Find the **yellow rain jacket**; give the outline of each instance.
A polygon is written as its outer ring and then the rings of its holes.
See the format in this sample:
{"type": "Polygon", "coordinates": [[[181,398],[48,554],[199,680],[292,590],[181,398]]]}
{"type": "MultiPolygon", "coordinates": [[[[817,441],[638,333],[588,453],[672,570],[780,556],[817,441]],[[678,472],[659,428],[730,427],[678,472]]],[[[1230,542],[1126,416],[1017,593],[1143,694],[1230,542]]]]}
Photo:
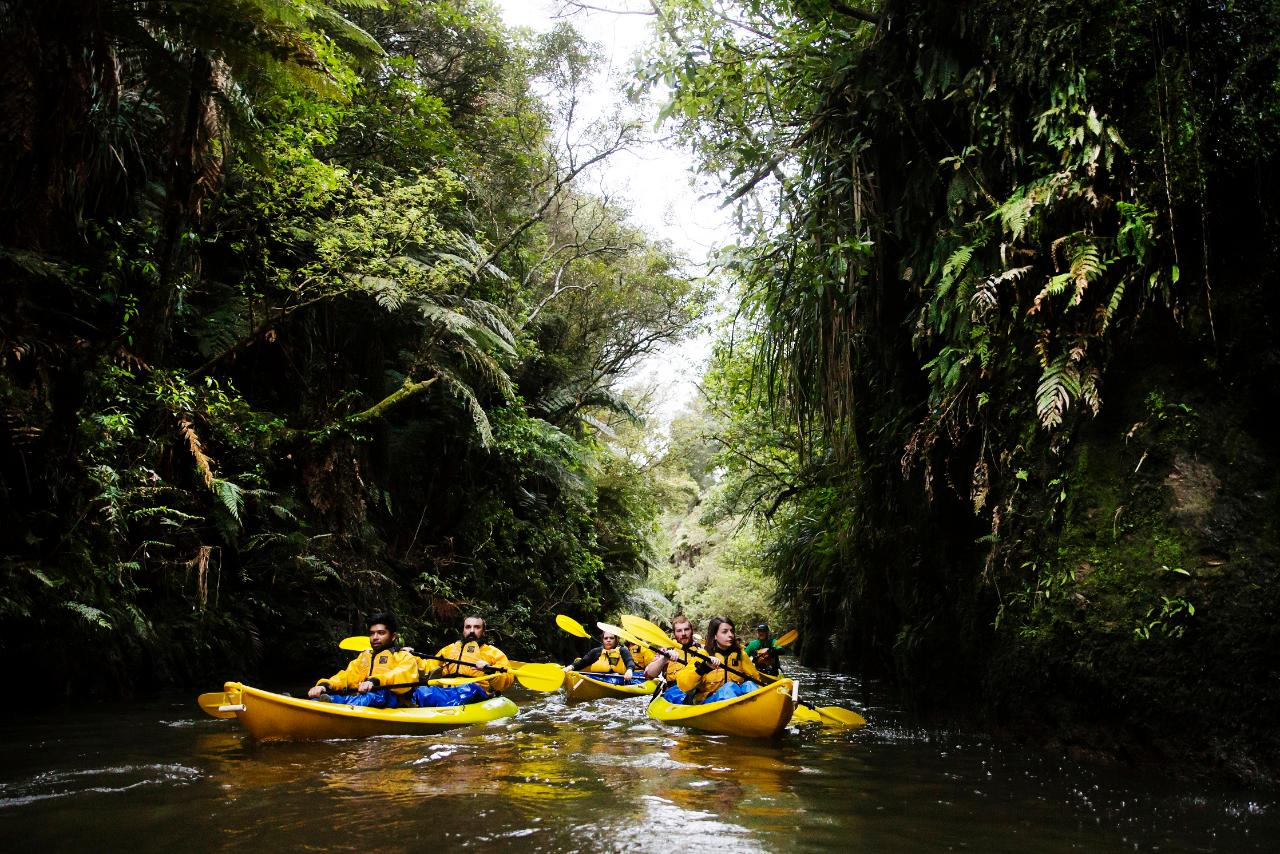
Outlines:
{"type": "MultiPolygon", "coordinates": [[[[699,703],[723,685],[726,679],[739,684],[745,681],[742,676],[720,669],[698,672],[707,666],[705,661],[694,656],[690,665],[680,670],[676,679],[678,687],[693,696],[693,703],[699,703]]],[[[740,646],[736,646],[726,654],[720,651],[714,652],[714,658],[727,666],[746,674],[748,678],[760,685],[765,685],[765,681],[749,657],[745,655],[740,646]]]]}
{"type": "Polygon", "coordinates": [[[637,668],[638,669],[643,669],[654,660],[656,654],[646,646],[641,646],[628,643],[626,645],[630,652],[637,668]]]}
{"type": "Polygon", "coordinates": [[[681,650],[682,658],[669,659],[661,678],[671,683],[677,683],[677,678],[680,672],[687,667],[690,660],[697,661],[696,657],[688,655],[688,649],[696,649],[703,652],[701,645],[696,642],[692,642],[687,646],[672,648],[681,650]]]}
{"type": "MultiPolygon", "coordinates": [[[[371,650],[362,651],[344,670],[327,679],[321,679],[316,684],[336,691],[355,690],[360,682],[368,680],[377,686],[410,683],[417,683],[419,676],[419,661],[412,653],[397,649],[385,649],[375,655],[371,650]]],[[[391,690],[398,695],[406,694],[414,688],[412,684],[405,687],[391,690]]]]}
{"type": "MultiPolygon", "coordinates": [[[[482,661],[499,668],[510,668],[509,658],[496,647],[471,641],[456,641],[436,652],[442,658],[446,658],[477,662],[482,661]]],[[[423,669],[429,672],[439,668],[441,677],[474,677],[483,675],[481,671],[473,667],[438,661],[426,657],[420,662],[423,669]]],[[[483,686],[487,685],[490,693],[503,691],[513,683],[515,677],[509,672],[494,675],[484,683],[478,683],[483,686]]]]}

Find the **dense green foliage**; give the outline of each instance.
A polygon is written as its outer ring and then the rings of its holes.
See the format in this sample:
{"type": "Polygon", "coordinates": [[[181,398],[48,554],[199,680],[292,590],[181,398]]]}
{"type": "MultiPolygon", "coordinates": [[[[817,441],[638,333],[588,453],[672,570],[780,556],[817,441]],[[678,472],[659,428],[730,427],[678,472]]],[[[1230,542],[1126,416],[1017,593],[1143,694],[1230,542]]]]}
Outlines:
{"type": "Polygon", "coordinates": [[[830,658],[896,674],[920,701],[980,697],[1004,717],[1046,722],[1080,738],[1095,718],[1132,726],[1106,749],[1140,751],[1191,738],[1205,754],[1279,760],[1274,696],[1276,577],[1274,397],[1277,187],[1274,153],[1280,131],[1280,4],[1148,2],[821,3],[808,0],[674,0],[658,4],[662,39],[647,69],[649,80],[672,90],[667,113],[739,205],[745,237],[722,261],[743,288],[745,323],[729,346],[746,353],[716,368],[717,404],[734,413],[722,458],[740,508],[772,523],[762,535],[782,594],[803,621],[803,638],[842,637],[830,658]]]}
{"type": "Polygon", "coordinates": [[[599,440],[611,421],[637,417],[614,388],[636,360],[690,332],[706,298],[669,252],[627,223],[625,211],[575,190],[573,179],[634,137],[626,121],[573,130],[574,148],[555,144],[572,115],[556,98],[571,100],[595,62],[590,46],[566,26],[540,37],[512,36],[484,0],[242,0],[231,2],[0,2],[4,120],[0,141],[0,638],[6,662],[22,661],[53,642],[93,653],[54,677],[75,690],[314,671],[371,608],[395,608],[420,646],[452,636],[464,611],[485,613],[495,638],[514,653],[531,652],[555,633],[546,616],[565,605],[610,609],[647,566],[656,506],[646,474],[599,440]]]}

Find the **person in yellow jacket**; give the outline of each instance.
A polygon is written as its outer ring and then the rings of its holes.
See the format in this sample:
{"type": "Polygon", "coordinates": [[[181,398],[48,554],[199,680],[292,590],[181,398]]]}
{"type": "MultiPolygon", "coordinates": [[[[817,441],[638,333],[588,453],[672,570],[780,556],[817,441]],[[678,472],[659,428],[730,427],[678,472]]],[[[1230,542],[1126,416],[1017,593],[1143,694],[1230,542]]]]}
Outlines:
{"type": "Polygon", "coordinates": [[[624,645],[630,653],[637,669],[640,670],[647,669],[648,665],[656,659],[656,653],[646,646],[629,642],[624,645]]]}
{"type": "Polygon", "coordinates": [[[677,674],[686,667],[690,659],[689,650],[701,647],[694,639],[693,625],[685,615],[677,615],[671,622],[673,636],[679,647],[661,649],[645,668],[645,677],[651,679],[661,677],[666,684],[661,695],[670,702],[676,704],[683,703],[686,697],[685,692],[680,689],[677,683],[677,674]]]}
{"type": "Polygon", "coordinates": [[[764,681],[754,664],[738,643],[733,622],[726,617],[713,617],[708,624],[706,652],[712,660],[694,658],[693,665],[684,667],[677,675],[678,687],[691,696],[693,703],[714,702],[742,695],[758,689],[764,681]]]}
{"type": "Polygon", "coordinates": [[[638,668],[627,647],[620,645],[619,637],[605,631],[601,636],[601,645],[593,648],[564,669],[589,673],[595,678],[614,684],[625,684],[632,681],[633,675],[638,668]]]}
{"type": "Polygon", "coordinates": [[[455,686],[439,686],[423,685],[413,690],[413,702],[420,707],[454,706],[483,701],[497,695],[511,685],[514,679],[507,656],[497,647],[484,643],[486,621],[478,616],[469,616],[463,621],[463,638],[440,649],[434,657],[423,657],[419,662],[429,678],[476,677],[494,673],[489,680],[455,686]]]}
{"type": "Polygon", "coordinates": [[[410,651],[399,649],[397,620],[391,613],[376,613],[367,622],[371,650],[361,652],[346,668],[328,679],[321,679],[307,692],[310,698],[323,701],[379,708],[394,708],[409,704],[408,697],[419,677],[419,661],[410,651]]]}

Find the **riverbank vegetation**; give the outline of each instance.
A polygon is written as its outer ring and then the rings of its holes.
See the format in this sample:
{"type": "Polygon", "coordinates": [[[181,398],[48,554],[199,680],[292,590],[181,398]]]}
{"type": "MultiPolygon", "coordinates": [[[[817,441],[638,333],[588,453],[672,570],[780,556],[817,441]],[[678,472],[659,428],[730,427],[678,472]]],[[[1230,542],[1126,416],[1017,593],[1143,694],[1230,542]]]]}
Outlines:
{"type": "Polygon", "coordinates": [[[740,208],[744,238],[721,257],[743,290],[741,321],[721,346],[753,371],[727,398],[746,430],[719,462],[741,485],[736,505],[763,525],[762,552],[800,623],[806,659],[895,677],[920,709],[966,708],[1108,757],[1175,755],[1258,778],[1280,767],[1277,710],[1276,444],[1269,414],[1276,391],[1276,150],[1280,113],[1280,8],[1274,3],[820,3],[801,0],[725,4],[690,0],[663,4],[648,80],[673,92],[665,111],[740,208]],[[752,442],[779,453],[738,454],[752,442]]]}
{"type": "Polygon", "coordinates": [[[507,32],[487,2],[375,0],[146,4],[86,1],[1,4],[5,115],[0,166],[3,293],[0,297],[0,645],[8,662],[26,661],[55,645],[84,652],[48,689],[82,693],[259,673],[309,673],[372,607],[398,610],[412,639],[452,635],[464,611],[488,613],[494,635],[515,653],[553,642],[547,615],[566,605],[608,611],[647,567],[657,510],[646,474],[601,438],[638,415],[618,392],[618,381],[641,357],[692,332],[707,298],[671,249],[640,232],[613,200],[588,191],[577,178],[634,141],[638,126],[623,114],[587,125],[574,112],[597,56],[569,26],[538,36],[507,32]]]}

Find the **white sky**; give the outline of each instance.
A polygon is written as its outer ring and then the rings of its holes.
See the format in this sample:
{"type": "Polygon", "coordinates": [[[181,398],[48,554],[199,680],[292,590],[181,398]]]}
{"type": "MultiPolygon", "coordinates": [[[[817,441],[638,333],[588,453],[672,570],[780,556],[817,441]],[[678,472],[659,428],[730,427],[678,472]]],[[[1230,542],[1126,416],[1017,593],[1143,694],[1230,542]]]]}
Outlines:
{"type": "MultiPolygon", "coordinates": [[[[690,154],[658,141],[659,130],[652,141],[609,158],[585,184],[584,189],[602,188],[625,201],[632,212],[632,222],[654,238],[669,240],[680,253],[701,267],[710,250],[729,241],[733,233],[729,212],[720,210],[718,198],[699,198],[710,189],[704,180],[696,189],[690,154]]],[[[616,102],[618,84],[632,75],[633,59],[650,38],[652,23],[648,16],[611,14],[606,12],[576,11],[567,18],[586,38],[600,45],[606,59],[593,94],[583,107],[600,115],[616,102]]],[[[657,416],[666,423],[688,403],[695,392],[694,384],[710,351],[711,337],[709,333],[652,359],[640,367],[630,385],[661,386],[657,416]]],[[[495,0],[505,22],[512,27],[527,27],[543,33],[565,19],[556,16],[564,5],[556,0],[495,0]]],[[[607,0],[614,8],[648,8],[637,0],[607,0]]],[[[648,116],[650,128],[656,116],[648,116]]]]}

